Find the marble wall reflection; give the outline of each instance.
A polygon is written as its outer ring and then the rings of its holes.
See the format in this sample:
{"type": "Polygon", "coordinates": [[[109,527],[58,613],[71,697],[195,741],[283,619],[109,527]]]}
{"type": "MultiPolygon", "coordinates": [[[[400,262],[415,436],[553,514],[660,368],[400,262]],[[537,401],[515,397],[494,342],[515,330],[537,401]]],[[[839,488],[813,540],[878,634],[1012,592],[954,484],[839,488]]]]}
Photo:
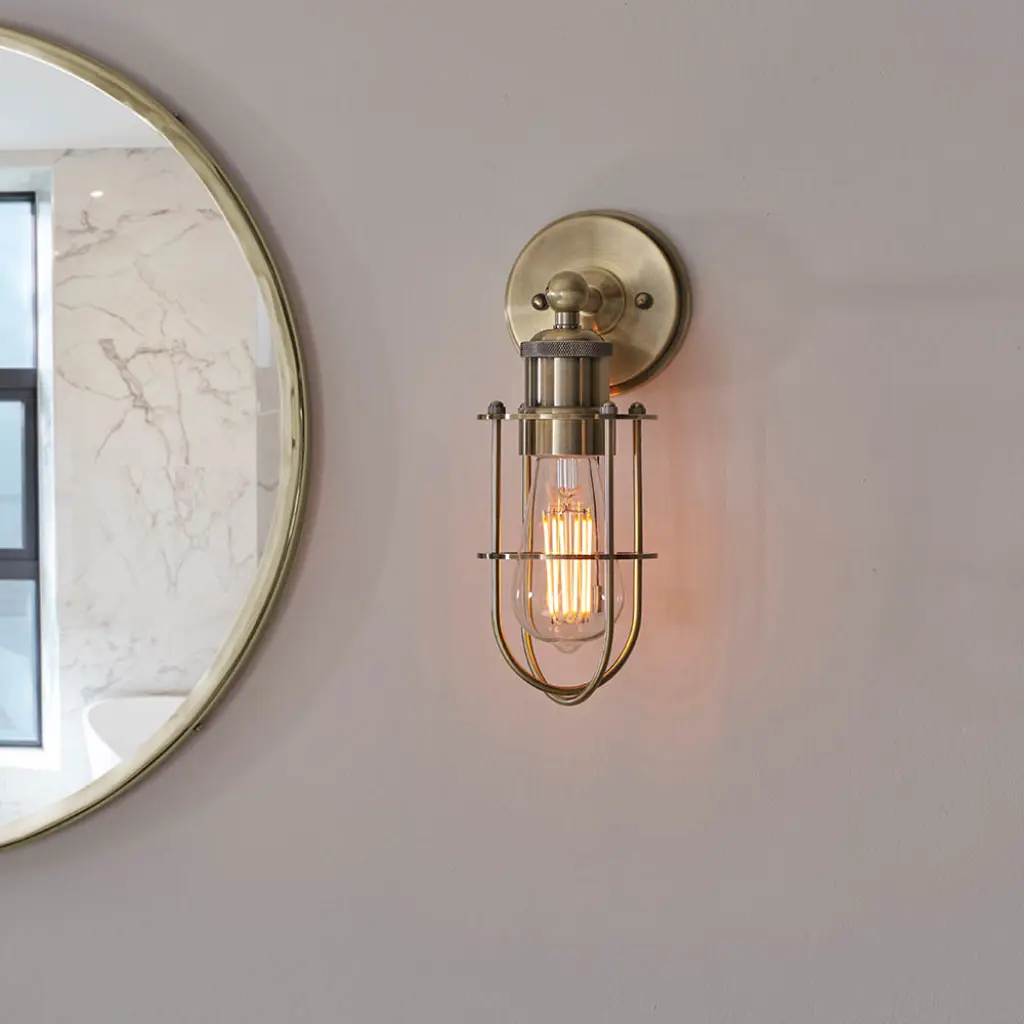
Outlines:
{"type": "Polygon", "coordinates": [[[258,304],[256,347],[257,429],[257,550],[261,557],[275,519],[280,478],[281,460],[282,413],[276,361],[274,357],[274,339],[263,301],[258,304]]]}
{"type": "Polygon", "coordinates": [[[139,692],[187,693],[211,663],[252,583],[257,563],[257,404],[255,363],[258,297],[256,284],[231,232],[200,182],[173,149],[73,151],[62,155],[54,166],[54,335],[58,596],[61,680],[68,711],[77,693],[84,704],[100,696],[139,692]]]}
{"type": "Polygon", "coordinates": [[[53,468],[55,487],[56,606],[62,751],[58,770],[0,772],[0,824],[81,787],[90,780],[82,736],[82,712],[104,698],[140,694],[187,694],[210,667],[251,587],[276,500],[280,424],[272,346],[256,282],[230,230],[200,181],[172,148],[87,150],[48,154],[53,196],[53,468]]]}

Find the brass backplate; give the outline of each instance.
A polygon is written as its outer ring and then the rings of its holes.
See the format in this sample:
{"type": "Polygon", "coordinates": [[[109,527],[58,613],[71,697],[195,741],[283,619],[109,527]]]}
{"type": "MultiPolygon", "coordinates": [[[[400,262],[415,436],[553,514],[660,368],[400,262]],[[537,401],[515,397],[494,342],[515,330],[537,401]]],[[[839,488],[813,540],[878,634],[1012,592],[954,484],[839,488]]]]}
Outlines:
{"type": "Polygon", "coordinates": [[[631,390],[659,373],[674,356],[686,334],[692,312],[692,299],[685,267],[670,243],[655,228],[628,214],[611,211],[591,211],[569,215],[545,227],[533,237],[519,255],[510,273],[506,293],[506,316],[513,340],[517,346],[553,325],[553,313],[533,306],[533,296],[543,293],[550,278],[559,271],[570,270],[580,273],[606,297],[597,314],[582,313],[582,324],[614,344],[611,371],[611,393],[615,395],[631,390]]]}

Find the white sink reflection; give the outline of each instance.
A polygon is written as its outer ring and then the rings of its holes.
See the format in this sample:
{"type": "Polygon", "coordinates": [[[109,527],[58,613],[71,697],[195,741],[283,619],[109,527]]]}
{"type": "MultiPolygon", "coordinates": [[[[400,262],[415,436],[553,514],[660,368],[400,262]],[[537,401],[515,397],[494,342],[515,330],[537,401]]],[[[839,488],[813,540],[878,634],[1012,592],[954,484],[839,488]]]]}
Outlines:
{"type": "Polygon", "coordinates": [[[111,770],[153,736],[184,702],[184,697],[163,695],[144,695],[122,698],[112,698],[95,703],[86,709],[83,716],[87,755],[93,781],[111,770]]]}

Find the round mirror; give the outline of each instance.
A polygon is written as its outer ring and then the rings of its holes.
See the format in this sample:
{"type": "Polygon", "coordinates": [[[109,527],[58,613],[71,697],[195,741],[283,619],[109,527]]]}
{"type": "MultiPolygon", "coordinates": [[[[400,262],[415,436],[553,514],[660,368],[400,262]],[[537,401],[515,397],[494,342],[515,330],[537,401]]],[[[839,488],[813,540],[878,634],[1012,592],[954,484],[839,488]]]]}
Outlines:
{"type": "Polygon", "coordinates": [[[281,283],[250,216],[216,164],[191,132],[158,102],[123,76],[73,51],[11,30],[0,30],[0,94],[12,99],[0,111],[0,847],[52,830],[105,802],[151,767],[189,734],[231,681],[261,632],[297,540],[307,459],[305,394],[297,339],[281,283]]]}

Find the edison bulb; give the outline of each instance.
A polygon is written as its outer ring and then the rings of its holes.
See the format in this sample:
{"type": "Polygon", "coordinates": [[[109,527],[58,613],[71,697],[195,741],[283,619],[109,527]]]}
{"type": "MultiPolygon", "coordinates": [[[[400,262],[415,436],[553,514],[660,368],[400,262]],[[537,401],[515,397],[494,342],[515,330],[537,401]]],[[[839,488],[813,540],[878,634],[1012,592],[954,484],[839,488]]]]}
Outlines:
{"type": "Polygon", "coordinates": [[[621,584],[617,573],[611,602],[605,592],[604,560],[564,556],[604,554],[605,501],[599,457],[540,456],[533,459],[533,478],[524,516],[520,553],[562,556],[548,559],[519,559],[511,576],[511,600],[518,623],[535,639],[556,644],[560,650],[571,651],[580,643],[602,636],[608,623],[609,603],[618,617],[623,601],[621,584]]]}

